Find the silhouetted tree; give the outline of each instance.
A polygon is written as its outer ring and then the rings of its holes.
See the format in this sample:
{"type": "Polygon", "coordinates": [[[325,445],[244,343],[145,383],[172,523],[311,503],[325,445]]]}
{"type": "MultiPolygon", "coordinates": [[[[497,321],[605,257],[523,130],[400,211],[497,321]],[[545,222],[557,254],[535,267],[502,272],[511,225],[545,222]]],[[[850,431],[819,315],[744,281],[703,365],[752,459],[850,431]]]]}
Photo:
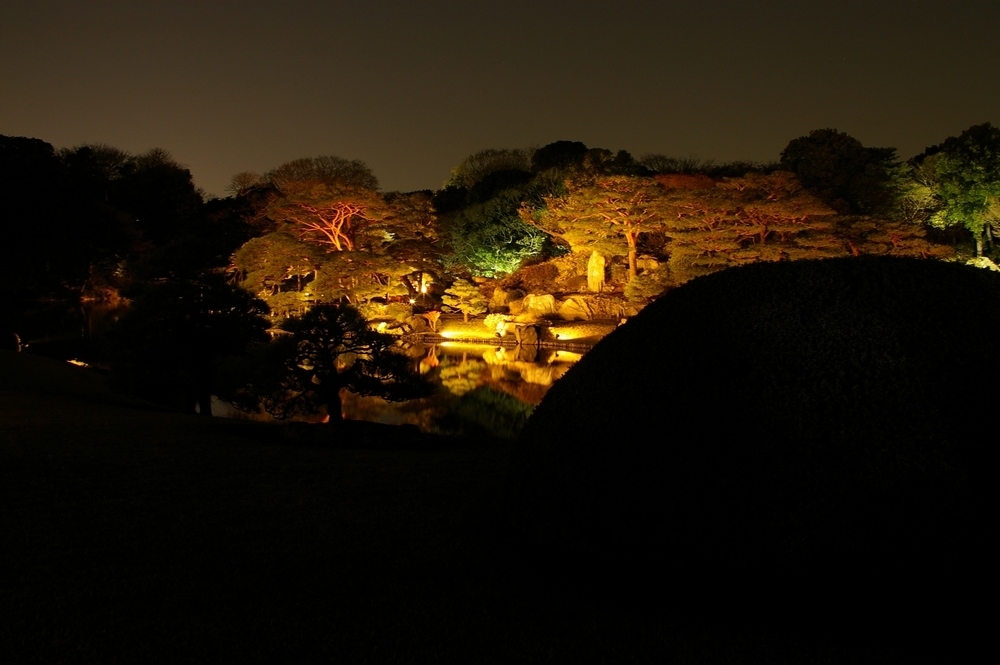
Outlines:
{"type": "Polygon", "coordinates": [[[866,148],[857,139],[834,129],[812,130],[808,136],[792,139],[781,153],[781,164],[783,169],[793,172],[803,185],[840,213],[863,214],[889,214],[895,205],[897,194],[893,173],[897,162],[895,148],[866,148]]]}
{"type": "Polygon", "coordinates": [[[362,160],[348,160],[334,156],[321,156],[312,158],[302,158],[288,162],[266,173],[262,178],[268,183],[283,191],[288,185],[306,182],[320,182],[354,188],[376,190],[380,187],[378,180],[369,167],[362,160]]]}
{"type": "Polygon", "coordinates": [[[132,391],[190,410],[196,403],[202,415],[211,415],[210,396],[220,388],[217,380],[216,363],[222,357],[241,354],[253,343],[262,343],[266,338],[268,305],[243,290],[226,283],[220,275],[209,274],[198,280],[179,280],[138,285],[128,294],[133,302],[108,334],[113,370],[118,381],[132,391]]]}
{"type": "Polygon", "coordinates": [[[232,397],[234,405],[245,410],[255,411],[261,407],[276,418],[282,419],[301,414],[313,414],[325,411],[333,423],[342,420],[340,390],[345,389],[364,396],[374,395],[389,401],[402,401],[428,396],[432,391],[431,385],[410,368],[410,359],[393,349],[395,341],[392,337],[372,330],[358,311],[351,306],[319,306],[296,318],[287,319],[281,326],[286,333],[258,351],[252,362],[245,366],[244,380],[232,397]]]}
{"type": "Polygon", "coordinates": [[[532,170],[538,172],[554,168],[568,168],[580,163],[589,150],[583,142],[562,140],[551,143],[536,150],[532,156],[532,170]]]}
{"type": "Polygon", "coordinates": [[[448,185],[470,189],[487,176],[498,171],[512,171],[531,172],[533,149],[486,149],[473,154],[467,157],[457,166],[453,169],[448,185]]]}

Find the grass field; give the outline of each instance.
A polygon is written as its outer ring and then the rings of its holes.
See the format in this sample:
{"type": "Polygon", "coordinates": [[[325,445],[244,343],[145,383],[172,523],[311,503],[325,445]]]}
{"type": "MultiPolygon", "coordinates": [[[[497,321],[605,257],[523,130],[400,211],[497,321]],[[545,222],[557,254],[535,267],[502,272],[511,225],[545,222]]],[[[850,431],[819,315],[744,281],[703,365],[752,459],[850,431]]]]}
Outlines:
{"type": "Polygon", "coordinates": [[[725,621],[673,605],[670,598],[648,598],[639,588],[620,595],[593,594],[587,577],[557,581],[540,558],[505,525],[502,492],[508,449],[504,445],[430,438],[389,427],[350,428],[329,446],[288,441],[278,426],[176,414],[111,393],[99,375],[61,362],[0,351],[0,527],[3,533],[0,658],[3,663],[333,662],[337,663],[752,662],[896,662],[892,643],[876,649],[837,631],[801,633],[766,621],[725,621]]]}

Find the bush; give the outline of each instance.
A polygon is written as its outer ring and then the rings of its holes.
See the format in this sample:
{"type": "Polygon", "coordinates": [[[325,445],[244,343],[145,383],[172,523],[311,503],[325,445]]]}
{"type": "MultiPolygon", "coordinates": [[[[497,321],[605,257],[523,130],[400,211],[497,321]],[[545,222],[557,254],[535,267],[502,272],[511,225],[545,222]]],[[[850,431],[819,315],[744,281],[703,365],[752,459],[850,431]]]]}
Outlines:
{"type": "Polygon", "coordinates": [[[993,523],[994,443],[982,434],[985,421],[995,410],[1000,362],[994,343],[1000,327],[1000,274],[954,264],[896,258],[854,258],[753,265],[699,278],[665,295],[610,335],[553,386],[524,429],[513,458],[510,491],[513,520],[567,562],[576,561],[624,588],[621,574],[653,593],[681,593],[737,601],[741,593],[791,594],[790,606],[836,597],[878,598],[899,610],[928,611],[935,591],[963,585],[974,588],[985,564],[982,525],[993,523]]]}

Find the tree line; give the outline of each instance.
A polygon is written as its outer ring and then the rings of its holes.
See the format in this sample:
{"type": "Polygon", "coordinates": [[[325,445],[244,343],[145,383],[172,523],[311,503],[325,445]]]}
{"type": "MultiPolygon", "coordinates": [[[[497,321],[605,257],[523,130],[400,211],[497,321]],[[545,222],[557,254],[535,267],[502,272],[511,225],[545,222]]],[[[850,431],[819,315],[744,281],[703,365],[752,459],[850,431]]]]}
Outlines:
{"type": "Polygon", "coordinates": [[[388,361],[386,338],[368,338],[358,321],[412,314],[414,305],[481,315],[496,285],[536,292],[573,289],[561,273],[585,272],[588,256],[607,258],[606,292],[640,304],[697,276],[746,263],[882,254],[988,262],[999,258],[996,240],[1000,225],[1000,130],[987,123],[976,125],[904,162],[892,148],[865,147],[856,138],[828,128],[791,140],[776,163],[718,163],[659,155],[634,156],[572,141],[558,141],[539,148],[482,150],[462,160],[439,191],[381,192],[376,176],[364,162],[328,156],[297,159],[260,174],[246,172],[234,175],[225,199],[208,199],[194,185],[190,172],[161,149],[135,155],[99,144],[59,150],[38,139],[0,137],[0,179],[8,204],[5,233],[14,249],[0,266],[5,281],[22,298],[56,297],[129,298],[135,303],[119,328],[120,363],[139,383],[202,402],[210,392],[225,392],[215,367],[220,359],[257,347],[270,349],[270,379],[244,377],[228,390],[237,402],[271,404],[277,414],[292,408],[276,395],[313,395],[296,401],[298,410],[335,405],[330,390],[313,390],[322,383],[399,397],[407,391],[385,388],[392,384],[423,392],[401,366],[388,361]],[[364,352],[337,352],[337,372],[302,378],[301,349],[310,345],[341,347],[350,335],[365,337],[364,352]],[[327,342],[306,341],[304,317],[317,310],[326,312],[327,342]],[[283,328],[297,341],[266,344],[264,330],[283,328]],[[152,359],[172,344],[176,352],[169,364],[152,359]],[[144,375],[152,367],[162,368],[159,378],[144,375]],[[358,310],[360,317],[330,313],[358,310]],[[360,373],[348,381],[349,367],[360,373]]]}

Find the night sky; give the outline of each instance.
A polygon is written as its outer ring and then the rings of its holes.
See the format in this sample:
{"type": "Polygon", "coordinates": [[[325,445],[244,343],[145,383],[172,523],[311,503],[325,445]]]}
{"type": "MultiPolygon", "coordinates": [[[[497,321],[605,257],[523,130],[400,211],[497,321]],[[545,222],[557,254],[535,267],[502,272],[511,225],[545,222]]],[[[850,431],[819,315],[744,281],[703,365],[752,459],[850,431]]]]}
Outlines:
{"type": "Polygon", "coordinates": [[[835,127],[871,146],[896,147],[904,159],[976,123],[1000,123],[1000,0],[631,1],[401,1],[140,1],[0,0],[0,134],[41,138],[59,148],[101,142],[135,153],[161,146],[191,170],[199,187],[221,196],[232,175],[241,171],[265,171],[295,158],[328,154],[368,162],[387,191],[439,188],[457,163],[476,150],[576,140],[595,147],[721,160],[775,160],[788,141],[818,128],[835,127]]]}

